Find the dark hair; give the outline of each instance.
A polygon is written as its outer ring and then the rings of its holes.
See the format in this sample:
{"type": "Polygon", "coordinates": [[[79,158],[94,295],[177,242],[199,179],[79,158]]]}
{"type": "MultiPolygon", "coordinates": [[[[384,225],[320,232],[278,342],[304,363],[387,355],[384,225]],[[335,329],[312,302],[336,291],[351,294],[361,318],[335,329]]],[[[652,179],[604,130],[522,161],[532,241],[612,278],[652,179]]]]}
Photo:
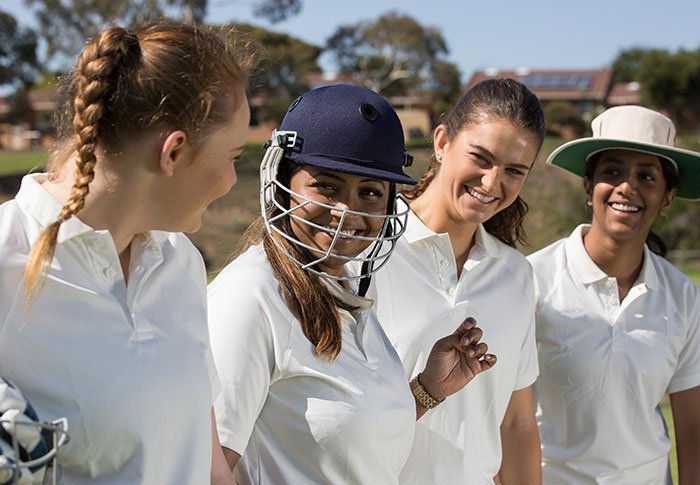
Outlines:
{"type": "MultiPolygon", "coordinates": [[[[496,78],[482,81],[469,89],[442,119],[442,125],[445,127],[448,141],[452,141],[466,127],[487,121],[504,120],[533,134],[537,142],[538,152],[541,147],[545,134],[544,114],[538,98],[520,82],[507,78],[496,78]]],[[[496,214],[484,223],[485,230],[506,244],[513,247],[518,243],[526,243],[525,233],[522,224],[529,207],[519,195],[511,205],[496,214]]],[[[404,196],[409,199],[415,199],[425,191],[439,171],[440,165],[433,154],[428,169],[416,186],[404,192],[404,196]]]]}
{"type": "Polygon", "coordinates": [[[28,303],[47,272],[55,251],[60,224],[82,210],[93,177],[98,147],[107,153],[115,152],[146,132],[166,128],[183,129],[195,147],[204,141],[213,127],[227,122],[240,100],[229,101],[245,83],[247,70],[253,65],[250,51],[207,28],[178,23],[158,23],[133,31],[122,28],[111,28],[103,31],[83,49],[72,72],[64,81],[64,106],[59,121],[59,143],[48,165],[49,178],[53,180],[70,159],[75,158],[76,176],[70,197],[56,220],[44,230],[33,247],[25,271],[25,296],[28,303]]]}
{"type": "MultiPolygon", "coordinates": [[[[262,242],[266,255],[274,274],[280,285],[283,298],[294,315],[299,321],[304,335],[315,347],[315,355],[328,360],[333,360],[339,355],[342,345],[342,324],[338,308],[353,310],[349,306],[334,297],[323,283],[318,275],[303,269],[283,252],[272,238],[277,238],[277,242],[283,246],[285,251],[299,261],[309,263],[317,259],[306,249],[290,242],[286,238],[268,234],[261,216],[248,227],[243,236],[239,254],[249,247],[262,242]]],[[[291,177],[303,166],[285,158],[280,162],[277,179],[280,184],[290,188],[291,177]]],[[[282,217],[273,222],[284,234],[293,235],[289,217],[282,217]]],[[[286,208],[290,207],[290,196],[285,190],[279,190],[276,195],[282,206],[286,208]]],[[[279,208],[274,208],[269,215],[270,220],[281,213],[279,208]]]]}
{"type": "MultiPolygon", "coordinates": [[[[669,160],[664,157],[658,156],[666,185],[665,191],[668,192],[678,187],[679,181],[679,176],[676,169],[669,160]]],[[[647,235],[646,239],[646,243],[651,251],[663,257],[667,255],[668,249],[662,238],[651,229],[647,235]]],[[[592,182],[595,169],[602,155],[603,150],[589,157],[586,161],[584,174],[584,178],[592,182]]]]}

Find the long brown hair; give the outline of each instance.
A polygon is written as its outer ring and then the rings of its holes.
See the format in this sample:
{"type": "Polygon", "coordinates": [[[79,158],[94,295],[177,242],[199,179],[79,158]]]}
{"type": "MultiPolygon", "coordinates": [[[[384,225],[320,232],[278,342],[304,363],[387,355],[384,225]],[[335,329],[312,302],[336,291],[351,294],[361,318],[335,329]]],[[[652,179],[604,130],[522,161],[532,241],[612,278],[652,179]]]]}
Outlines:
{"type": "MultiPolygon", "coordinates": [[[[442,119],[442,123],[445,127],[448,141],[452,141],[460,132],[469,126],[487,121],[504,120],[519,128],[525,129],[536,137],[539,153],[545,134],[544,114],[538,98],[522,84],[512,79],[496,78],[482,81],[469,89],[442,119]]],[[[499,212],[484,223],[485,230],[507,245],[515,247],[517,243],[526,244],[526,237],[522,222],[529,208],[526,203],[519,195],[510,206],[499,212]]],[[[409,200],[419,197],[431,183],[440,169],[440,165],[433,154],[428,169],[416,185],[402,194],[409,200]]]]}
{"type": "MultiPolygon", "coordinates": [[[[275,276],[280,285],[282,296],[295,317],[299,320],[304,335],[315,347],[315,355],[326,360],[333,360],[339,355],[342,345],[342,324],[338,308],[352,309],[332,295],[319,276],[303,269],[293,261],[278,247],[277,243],[282,245],[285,251],[299,261],[310,262],[316,259],[307,249],[289,242],[286,238],[268,234],[261,216],[248,227],[242,238],[239,254],[249,247],[262,242],[267,258],[275,276]],[[272,238],[277,238],[276,243],[272,238]]],[[[288,188],[292,177],[302,166],[283,158],[280,164],[277,180],[288,188]]],[[[289,217],[285,217],[272,222],[286,234],[293,235],[289,217]]],[[[282,206],[288,208],[290,204],[289,194],[285,191],[280,191],[276,194],[282,206]]],[[[270,220],[280,214],[280,210],[275,208],[269,216],[270,220]]]]}
{"type": "Polygon", "coordinates": [[[83,208],[90,184],[94,177],[98,148],[106,153],[115,152],[135,138],[150,130],[178,128],[184,131],[195,147],[202,143],[212,128],[228,121],[236,107],[226,100],[227,95],[234,95],[245,84],[246,74],[253,61],[249,50],[231,36],[218,35],[206,28],[178,23],[158,23],[133,31],[122,28],[111,28],[102,32],[83,49],[72,72],[64,82],[64,106],[59,119],[59,143],[48,166],[49,178],[54,181],[68,160],[75,159],[75,180],[70,197],[53,223],[46,227],[32,248],[25,271],[25,296],[28,303],[46,278],[56,247],[60,225],[83,208]]]}

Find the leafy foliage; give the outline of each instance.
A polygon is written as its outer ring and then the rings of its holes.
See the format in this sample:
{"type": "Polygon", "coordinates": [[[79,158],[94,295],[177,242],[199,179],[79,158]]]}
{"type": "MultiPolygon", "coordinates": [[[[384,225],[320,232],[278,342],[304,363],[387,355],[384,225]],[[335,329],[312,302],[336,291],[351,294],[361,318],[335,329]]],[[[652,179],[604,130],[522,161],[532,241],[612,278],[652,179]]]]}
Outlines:
{"type": "Polygon", "coordinates": [[[254,7],[254,14],[259,17],[265,18],[274,24],[285,20],[292,16],[296,15],[301,11],[302,5],[301,0],[263,0],[254,7]]]}
{"type": "Polygon", "coordinates": [[[351,25],[341,25],[327,41],[327,51],[333,56],[340,71],[347,74],[361,73],[366,86],[375,91],[384,94],[396,83],[402,83],[404,87],[417,86],[429,79],[441,56],[448,53],[447,45],[439,30],[431,27],[424,27],[411,17],[392,12],[382,16],[373,22],[366,21],[351,25]]]}
{"type": "Polygon", "coordinates": [[[33,30],[20,27],[14,17],[7,13],[0,11],[0,86],[11,86],[15,88],[31,83],[38,73],[39,66],[36,53],[37,47],[37,34],[33,30]]]}

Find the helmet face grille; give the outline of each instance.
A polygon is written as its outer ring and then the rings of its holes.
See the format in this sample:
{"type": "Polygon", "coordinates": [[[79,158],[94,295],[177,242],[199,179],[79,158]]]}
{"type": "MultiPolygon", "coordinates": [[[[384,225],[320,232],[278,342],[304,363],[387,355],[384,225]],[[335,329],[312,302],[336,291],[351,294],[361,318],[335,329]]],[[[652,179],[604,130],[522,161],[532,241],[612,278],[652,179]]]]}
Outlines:
{"type": "Polygon", "coordinates": [[[0,484],[29,483],[48,483],[55,484],[59,483],[60,470],[58,463],[58,452],[68,441],[68,424],[65,417],[57,420],[49,422],[9,419],[0,419],[0,427],[3,431],[0,441],[0,484]],[[30,453],[24,448],[16,437],[39,433],[41,441],[30,453]]]}
{"type": "MultiPolygon", "coordinates": [[[[394,249],[396,243],[405,230],[408,213],[408,208],[398,213],[395,200],[390,201],[388,214],[373,214],[345,209],[339,209],[334,206],[313,200],[293,191],[278,180],[276,170],[261,167],[261,174],[264,172],[266,180],[261,176],[261,184],[260,195],[262,216],[268,233],[277,247],[291,260],[300,267],[323,278],[335,280],[355,280],[367,277],[380,269],[387,261],[394,249]],[[294,233],[289,233],[283,229],[285,220],[292,221],[316,230],[328,233],[333,239],[325,251],[301,241],[294,233]],[[359,236],[344,231],[344,224],[349,216],[383,220],[381,228],[375,236],[359,236]],[[307,206],[313,206],[341,213],[336,227],[330,228],[319,225],[298,215],[307,206]],[[341,237],[345,240],[349,239],[367,242],[367,249],[358,255],[348,256],[334,252],[336,244],[341,237]],[[322,270],[322,264],[331,257],[346,263],[358,263],[351,265],[352,272],[347,271],[341,276],[331,275],[322,270]],[[297,247],[302,248],[312,256],[312,261],[301,261],[298,257],[290,253],[282,242],[282,238],[297,247]],[[290,208],[284,207],[277,196],[284,192],[299,201],[298,205],[290,208]]],[[[274,164],[274,157],[265,157],[269,164],[274,164]]]]}

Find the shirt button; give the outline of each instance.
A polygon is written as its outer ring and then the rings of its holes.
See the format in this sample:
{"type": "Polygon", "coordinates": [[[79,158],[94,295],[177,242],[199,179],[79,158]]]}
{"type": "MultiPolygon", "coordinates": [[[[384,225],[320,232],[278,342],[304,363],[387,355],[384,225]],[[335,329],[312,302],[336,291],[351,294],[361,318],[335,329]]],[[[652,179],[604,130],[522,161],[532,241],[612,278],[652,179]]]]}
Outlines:
{"type": "Polygon", "coordinates": [[[455,292],[455,288],[454,287],[450,287],[448,290],[448,294],[451,296],[454,296],[455,292]]]}
{"type": "Polygon", "coordinates": [[[103,272],[106,277],[110,279],[114,278],[115,274],[116,274],[115,270],[111,267],[108,267],[104,269],[103,272]]]}
{"type": "Polygon", "coordinates": [[[441,260],[440,262],[440,266],[443,267],[443,268],[448,266],[448,262],[445,260],[441,260]]]}
{"type": "Polygon", "coordinates": [[[134,270],[135,273],[141,273],[143,271],[143,267],[140,265],[139,265],[135,267],[134,270]]]}

